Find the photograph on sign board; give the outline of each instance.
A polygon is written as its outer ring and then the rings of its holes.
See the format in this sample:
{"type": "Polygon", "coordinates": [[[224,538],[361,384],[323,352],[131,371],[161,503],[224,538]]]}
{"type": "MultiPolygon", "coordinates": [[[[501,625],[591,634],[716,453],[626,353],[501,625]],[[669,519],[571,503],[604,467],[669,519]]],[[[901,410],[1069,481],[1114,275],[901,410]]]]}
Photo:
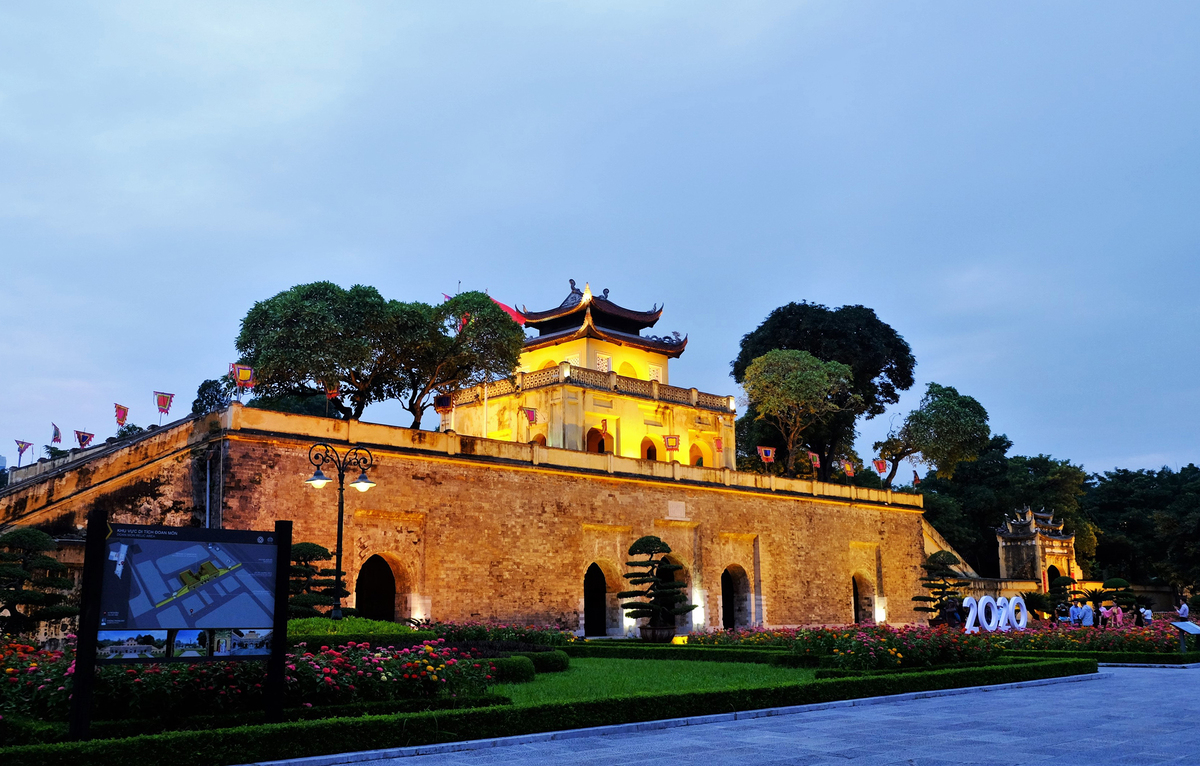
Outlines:
{"type": "Polygon", "coordinates": [[[166,630],[146,631],[118,630],[114,631],[103,630],[98,633],[97,654],[98,659],[151,659],[165,657],[168,635],[166,630]]]}
{"type": "Polygon", "coordinates": [[[208,655],[208,630],[178,630],[175,634],[173,642],[172,657],[203,657],[208,655]]]}
{"type": "Polygon", "coordinates": [[[190,629],[221,628],[233,625],[248,628],[269,628],[273,626],[275,562],[276,549],[273,538],[258,533],[184,528],[161,528],[114,525],[106,543],[106,556],[101,601],[101,629],[190,629]]]}
{"type": "Polygon", "coordinates": [[[213,645],[214,649],[214,656],[257,656],[270,654],[272,630],[268,629],[232,629],[214,631],[213,645]]]}

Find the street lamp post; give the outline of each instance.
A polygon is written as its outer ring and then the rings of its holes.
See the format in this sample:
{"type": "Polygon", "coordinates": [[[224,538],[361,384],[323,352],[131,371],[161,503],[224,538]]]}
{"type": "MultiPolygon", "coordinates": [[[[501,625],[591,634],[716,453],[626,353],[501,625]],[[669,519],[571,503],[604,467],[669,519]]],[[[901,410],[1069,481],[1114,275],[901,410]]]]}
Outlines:
{"type": "Polygon", "coordinates": [[[366,448],[354,447],[340,454],[328,443],[317,443],[310,448],[309,459],[315,468],[314,475],[304,482],[318,490],[333,480],[322,472],[322,467],[328,465],[336,469],[338,486],[338,512],[335,581],[336,603],[330,615],[334,620],[340,620],[342,616],[341,606],[343,589],[342,584],[342,569],[345,477],[348,470],[358,470],[360,475],[349,485],[364,493],[376,484],[368,478],[366,471],[373,467],[373,454],[366,448]]]}

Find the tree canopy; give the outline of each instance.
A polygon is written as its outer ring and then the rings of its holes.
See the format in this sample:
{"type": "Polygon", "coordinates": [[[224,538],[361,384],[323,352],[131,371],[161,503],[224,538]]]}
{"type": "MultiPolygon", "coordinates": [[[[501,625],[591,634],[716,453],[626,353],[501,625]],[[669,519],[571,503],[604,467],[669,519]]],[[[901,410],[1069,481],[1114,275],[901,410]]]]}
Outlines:
{"type": "Polygon", "coordinates": [[[483,293],[464,292],[438,306],[385,300],[374,287],[356,285],[346,290],[328,281],[296,286],[256,305],[245,316],[236,344],[243,363],[256,369],[256,402],[308,408],[316,396],[330,394],[329,405],[343,417],[358,419],[370,403],[399,398],[414,417],[412,427],[419,428],[422,414],[431,404],[430,394],[512,374],[518,363],[524,337],[524,330],[483,293]]]}
{"type": "MultiPolygon", "coordinates": [[[[871,418],[884,412],[887,405],[897,403],[900,392],[913,386],[915,360],[908,344],[894,329],[879,319],[872,309],[857,305],[831,309],[818,303],[788,303],[772,311],[759,327],[742,338],[739,354],[732,364],[732,375],[738,383],[743,383],[746,371],[754,360],[774,349],[806,351],[818,359],[847,365],[851,369],[853,385],[845,395],[841,410],[823,421],[805,430],[804,445],[820,456],[819,479],[828,481],[834,459],[852,455],[856,421],[861,416],[871,418]],[[850,397],[858,397],[852,407],[850,397]]],[[[745,417],[758,417],[748,409],[745,417]]]]}
{"type": "Polygon", "coordinates": [[[890,487],[902,460],[908,459],[935,469],[939,477],[951,478],[958,463],[973,461],[986,445],[990,435],[987,412],[981,404],[972,397],[960,394],[956,389],[931,382],[917,409],[909,413],[900,427],[891,432],[886,439],[873,444],[880,456],[892,465],[883,485],[890,487]]]}
{"type": "Polygon", "coordinates": [[[848,407],[855,408],[861,405],[858,396],[849,393],[853,385],[849,366],[836,362],[825,362],[804,351],[775,349],[752,361],[743,374],[743,384],[749,401],[754,407],[757,419],[769,421],[779,430],[786,444],[786,467],[788,474],[795,475],[795,463],[806,430],[848,407]]]}
{"type": "Polygon", "coordinates": [[[78,609],[65,603],[68,597],[59,591],[69,589],[73,584],[64,575],[68,568],[46,553],[58,549],[55,540],[43,531],[30,527],[18,527],[0,536],[0,633],[17,633],[31,630],[37,622],[60,619],[78,614],[78,609]]]}

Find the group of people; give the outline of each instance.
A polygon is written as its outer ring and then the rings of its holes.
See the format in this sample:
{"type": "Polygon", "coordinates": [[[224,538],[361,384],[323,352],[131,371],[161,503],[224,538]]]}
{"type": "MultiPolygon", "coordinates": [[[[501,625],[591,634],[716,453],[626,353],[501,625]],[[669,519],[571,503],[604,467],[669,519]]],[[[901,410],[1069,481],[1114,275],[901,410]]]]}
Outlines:
{"type": "MultiPolygon", "coordinates": [[[[1056,611],[1057,621],[1085,627],[1097,627],[1097,616],[1090,603],[1084,602],[1070,605],[1060,604],[1056,611]]],[[[1111,607],[1100,606],[1099,611],[1099,627],[1124,627],[1126,616],[1125,610],[1119,605],[1115,604],[1111,607]]],[[[1134,626],[1141,627],[1149,623],[1153,617],[1152,609],[1146,607],[1132,607],[1134,626]]]]}

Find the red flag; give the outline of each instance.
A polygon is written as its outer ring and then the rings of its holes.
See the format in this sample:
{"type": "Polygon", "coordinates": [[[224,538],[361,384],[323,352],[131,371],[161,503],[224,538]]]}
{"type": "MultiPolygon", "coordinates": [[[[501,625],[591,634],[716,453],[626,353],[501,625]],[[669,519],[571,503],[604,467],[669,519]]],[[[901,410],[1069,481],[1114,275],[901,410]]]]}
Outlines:
{"type": "Polygon", "coordinates": [[[916,469],[913,472],[913,485],[916,486],[920,485],[921,481],[918,475],[916,469]]]}
{"type": "Polygon", "coordinates": [[[723,452],[723,440],[721,437],[717,437],[714,442],[715,449],[718,453],[723,452]]]}
{"type": "Polygon", "coordinates": [[[846,476],[852,478],[854,475],[854,466],[848,459],[843,462],[843,470],[846,476]]]}
{"type": "Polygon", "coordinates": [[[76,429],[74,432],[79,444],[81,448],[87,448],[90,444],[94,437],[94,434],[83,432],[76,429]]]}
{"type": "Polygon", "coordinates": [[[32,443],[19,440],[15,440],[18,448],[18,467],[20,467],[21,460],[25,451],[32,446],[32,443]]]}
{"type": "Polygon", "coordinates": [[[490,299],[516,322],[523,327],[525,323],[525,317],[517,310],[493,298],[490,299]]]}
{"type": "Polygon", "coordinates": [[[327,383],[324,384],[327,401],[328,400],[337,399],[340,394],[340,387],[338,383],[327,383]]]}
{"type": "Polygon", "coordinates": [[[678,451],[680,446],[680,436],[676,435],[667,435],[663,437],[666,451],[678,451]]]}
{"type": "Polygon", "coordinates": [[[818,454],[810,451],[808,454],[813,468],[816,469],[820,467],[820,459],[818,454]]]}
{"type": "Polygon", "coordinates": [[[773,463],[775,459],[775,448],[759,446],[757,450],[761,460],[765,463],[773,463]]]}
{"type": "Polygon", "coordinates": [[[118,404],[114,404],[116,421],[119,427],[123,427],[125,425],[129,411],[128,407],[118,404]]]}
{"type": "Polygon", "coordinates": [[[878,458],[873,460],[873,464],[875,469],[880,475],[884,474],[887,470],[887,461],[878,458]]]}
{"type": "Polygon", "coordinates": [[[57,425],[52,422],[52,444],[57,443],[61,443],[62,439],[61,431],[57,425]]]}
{"type": "Polygon", "coordinates": [[[234,382],[237,388],[252,389],[256,383],[253,368],[248,365],[244,365],[235,363],[231,363],[229,367],[229,376],[234,382]]]}
{"type": "Polygon", "coordinates": [[[162,414],[168,414],[173,400],[174,394],[155,391],[154,393],[157,407],[159,412],[162,414]]]}

